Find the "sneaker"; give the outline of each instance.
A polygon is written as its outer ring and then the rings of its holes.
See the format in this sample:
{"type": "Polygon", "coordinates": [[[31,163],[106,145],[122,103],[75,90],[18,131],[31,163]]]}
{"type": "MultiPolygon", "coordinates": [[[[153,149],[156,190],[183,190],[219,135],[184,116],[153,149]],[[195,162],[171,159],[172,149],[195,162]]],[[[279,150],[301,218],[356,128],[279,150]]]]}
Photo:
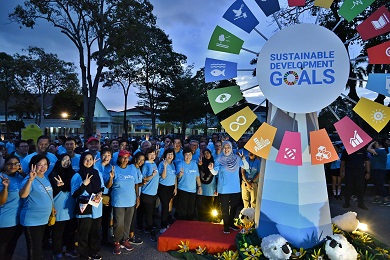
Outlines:
{"type": "Polygon", "coordinates": [[[150,239],[152,242],[156,242],[157,240],[156,232],[154,231],[153,230],[150,234],[150,239]]]}
{"type": "Polygon", "coordinates": [[[114,246],[113,253],[114,255],[118,255],[121,254],[121,249],[120,251],[121,247],[122,246],[118,243],[120,242],[114,242],[114,246]]]}
{"type": "Polygon", "coordinates": [[[97,254],[93,254],[89,255],[89,259],[92,260],[102,260],[102,258],[99,254],[95,253],[97,254]]]}
{"type": "Polygon", "coordinates": [[[233,225],[234,226],[230,226],[229,228],[234,231],[238,231],[241,230],[237,227],[233,225]]]}
{"type": "Polygon", "coordinates": [[[376,204],[380,204],[381,202],[382,201],[378,198],[374,198],[374,200],[372,200],[372,203],[376,204]]]}
{"type": "Polygon", "coordinates": [[[352,195],[351,198],[352,201],[356,202],[358,199],[356,195],[352,195]]]}
{"type": "Polygon", "coordinates": [[[121,242],[120,248],[123,248],[127,250],[128,251],[133,251],[134,249],[128,240],[125,240],[121,242]]]}
{"type": "Polygon", "coordinates": [[[133,237],[129,239],[129,241],[130,243],[135,245],[139,245],[143,244],[143,242],[139,237],[133,236],[133,237]]]}
{"type": "Polygon", "coordinates": [[[53,260],[62,260],[63,258],[63,256],[61,252],[60,254],[54,255],[53,256],[53,260]]]}
{"type": "Polygon", "coordinates": [[[386,200],[388,201],[384,200],[380,205],[381,206],[390,206],[390,201],[386,200]]]}
{"type": "Polygon", "coordinates": [[[161,228],[160,231],[161,234],[165,232],[167,229],[168,228],[161,228]]]}
{"type": "Polygon", "coordinates": [[[73,251],[67,251],[65,254],[66,256],[71,258],[74,259],[79,257],[79,255],[77,251],[75,250],[71,250],[73,251]]]}

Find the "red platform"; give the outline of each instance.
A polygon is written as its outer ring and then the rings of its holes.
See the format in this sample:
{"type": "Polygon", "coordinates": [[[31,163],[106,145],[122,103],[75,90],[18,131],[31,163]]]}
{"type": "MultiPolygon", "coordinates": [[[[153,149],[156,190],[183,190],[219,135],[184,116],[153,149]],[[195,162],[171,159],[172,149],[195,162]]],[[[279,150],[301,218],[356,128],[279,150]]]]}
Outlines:
{"type": "Polygon", "coordinates": [[[208,252],[212,254],[229,250],[236,250],[235,239],[238,231],[233,231],[229,234],[223,234],[223,225],[208,222],[176,220],[174,224],[167,229],[158,239],[158,251],[164,251],[179,250],[178,245],[187,240],[188,240],[190,249],[193,250],[201,246],[202,248],[206,247],[208,252]]]}

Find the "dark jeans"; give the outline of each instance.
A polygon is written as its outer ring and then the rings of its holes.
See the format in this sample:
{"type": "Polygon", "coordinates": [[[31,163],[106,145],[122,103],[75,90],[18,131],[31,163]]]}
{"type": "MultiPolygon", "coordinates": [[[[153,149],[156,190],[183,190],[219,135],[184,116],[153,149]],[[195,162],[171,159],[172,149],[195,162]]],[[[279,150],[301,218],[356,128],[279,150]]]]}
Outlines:
{"type": "Polygon", "coordinates": [[[158,190],[158,194],[157,194],[160,199],[162,211],[161,212],[161,228],[165,228],[168,226],[169,206],[170,201],[174,196],[173,194],[175,186],[167,186],[160,184],[159,185],[158,190]]]}
{"type": "Polygon", "coordinates": [[[103,205],[102,222],[102,240],[104,241],[108,241],[109,239],[109,230],[111,222],[112,217],[111,212],[112,214],[112,206],[110,205],[103,205]]]}
{"type": "Polygon", "coordinates": [[[372,169],[371,171],[371,175],[373,178],[376,194],[378,196],[388,197],[388,189],[386,189],[384,185],[386,181],[387,170],[376,169],[372,169]]]}
{"type": "Polygon", "coordinates": [[[232,226],[234,226],[234,218],[236,214],[238,206],[239,206],[241,197],[241,193],[232,193],[230,194],[219,194],[219,198],[221,206],[222,216],[222,217],[224,224],[224,228],[227,229],[232,226]]]}
{"type": "Polygon", "coordinates": [[[153,216],[154,210],[156,203],[157,196],[155,195],[141,194],[141,198],[140,198],[144,216],[145,214],[146,222],[146,226],[149,230],[150,229],[153,227],[153,216]]]}
{"type": "Polygon", "coordinates": [[[45,229],[46,225],[42,225],[40,226],[26,226],[23,228],[25,236],[27,248],[28,255],[28,259],[31,260],[42,260],[43,256],[43,252],[42,249],[43,243],[42,243],[45,231],[45,229]]]}
{"type": "Polygon", "coordinates": [[[101,222],[101,218],[94,219],[90,218],[78,218],[78,245],[80,256],[83,257],[88,258],[89,255],[98,253],[100,250],[100,234],[101,222]]]}
{"type": "Polygon", "coordinates": [[[20,225],[16,225],[18,226],[10,227],[0,228],[0,259],[9,260],[11,260],[15,249],[19,238],[23,232],[23,227],[20,225]]]}
{"type": "Polygon", "coordinates": [[[213,196],[206,196],[198,195],[197,198],[197,205],[198,217],[200,221],[206,221],[210,222],[214,219],[213,218],[211,214],[211,211],[214,209],[218,210],[218,208],[214,207],[214,201],[215,197],[213,196]]]}
{"type": "Polygon", "coordinates": [[[176,209],[178,213],[178,219],[183,220],[193,220],[195,215],[195,209],[196,193],[192,193],[181,190],[178,190],[177,199],[178,199],[177,203],[177,207],[176,209]]]}
{"type": "Polygon", "coordinates": [[[363,203],[363,199],[365,190],[365,185],[366,183],[365,176],[364,172],[359,173],[357,172],[352,172],[346,171],[345,176],[345,203],[349,204],[350,199],[353,194],[356,194],[358,199],[358,203],[361,204],[363,203]]]}
{"type": "Polygon", "coordinates": [[[53,254],[57,255],[61,253],[62,251],[62,247],[66,245],[67,251],[71,251],[75,249],[75,235],[77,228],[77,220],[74,218],[66,221],[57,221],[53,227],[52,228],[52,240],[53,254]]]}

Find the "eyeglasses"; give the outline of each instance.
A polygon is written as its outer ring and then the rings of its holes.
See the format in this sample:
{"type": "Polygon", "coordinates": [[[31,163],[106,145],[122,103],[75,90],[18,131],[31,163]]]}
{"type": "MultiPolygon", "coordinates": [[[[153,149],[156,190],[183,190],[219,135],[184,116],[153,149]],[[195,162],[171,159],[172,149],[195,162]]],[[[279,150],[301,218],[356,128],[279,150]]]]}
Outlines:
{"type": "Polygon", "coordinates": [[[20,166],[20,163],[16,162],[18,163],[8,163],[5,165],[10,166],[20,166]]]}

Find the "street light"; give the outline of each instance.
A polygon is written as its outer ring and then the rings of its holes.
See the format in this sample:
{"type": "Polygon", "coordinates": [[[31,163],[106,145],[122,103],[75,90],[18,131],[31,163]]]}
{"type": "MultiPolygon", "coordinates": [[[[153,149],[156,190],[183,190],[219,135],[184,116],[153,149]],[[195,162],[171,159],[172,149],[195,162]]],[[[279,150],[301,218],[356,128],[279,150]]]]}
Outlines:
{"type": "Polygon", "coordinates": [[[66,112],[62,112],[61,115],[62,118],[67,119],[68,117],[68,113],[66,112]]]}

